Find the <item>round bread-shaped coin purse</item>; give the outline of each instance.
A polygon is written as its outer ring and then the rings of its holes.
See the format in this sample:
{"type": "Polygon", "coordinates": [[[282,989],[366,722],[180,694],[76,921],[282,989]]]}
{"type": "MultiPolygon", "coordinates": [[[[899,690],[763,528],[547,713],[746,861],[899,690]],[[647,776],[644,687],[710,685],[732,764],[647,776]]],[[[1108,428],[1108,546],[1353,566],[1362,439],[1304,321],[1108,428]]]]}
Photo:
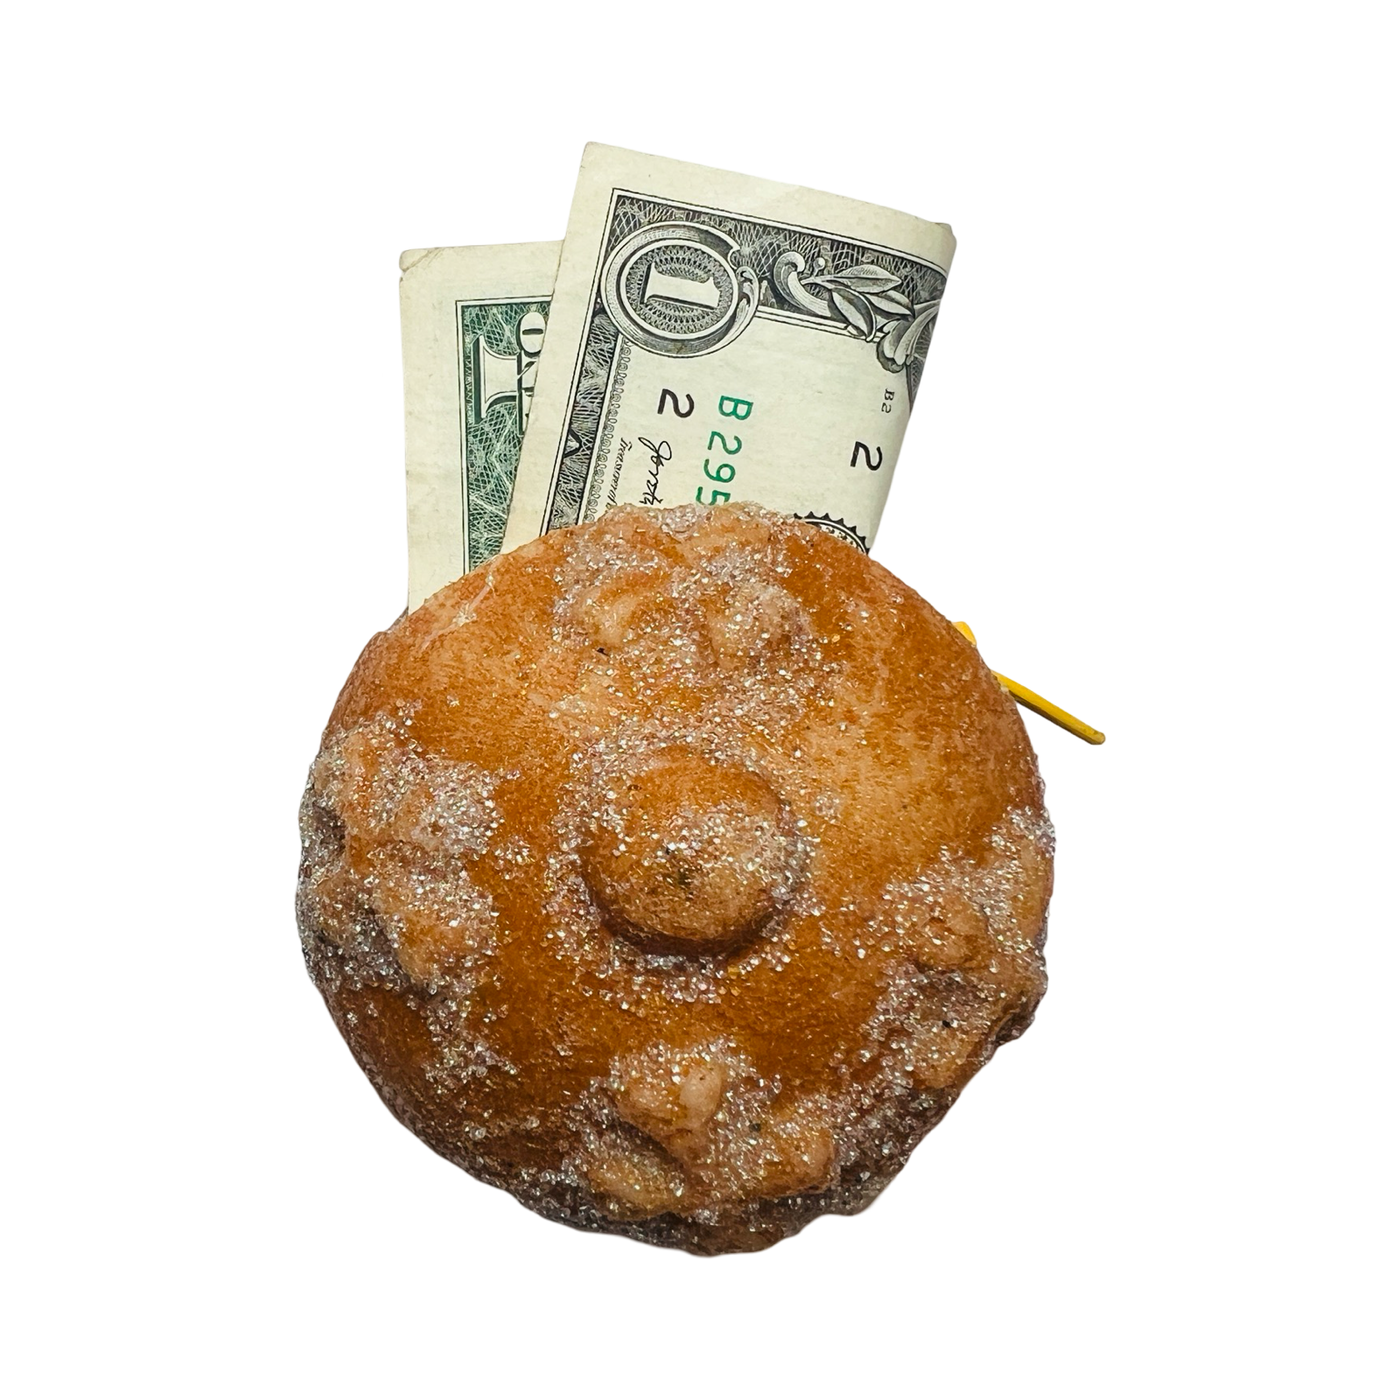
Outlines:
{"type": "Polygon", "coordinates": [[[1034,756],[1015,706],[971,644],[912,590],[847,542],[753,505],[616,509],[592,523],[555,531],[462,577],[372,640],[354,667],[330,718],[303,800],[298,916],[308,967],[349,1047],[393,1113],[438,1153],[553,1220],[704,1254],[763,1249],[825,1212],[855,1213],[875,1198],[998,1045],[1024,1031],[1046,986],[1042,950],[1052,878],[1052,836],[1034,756]]]}

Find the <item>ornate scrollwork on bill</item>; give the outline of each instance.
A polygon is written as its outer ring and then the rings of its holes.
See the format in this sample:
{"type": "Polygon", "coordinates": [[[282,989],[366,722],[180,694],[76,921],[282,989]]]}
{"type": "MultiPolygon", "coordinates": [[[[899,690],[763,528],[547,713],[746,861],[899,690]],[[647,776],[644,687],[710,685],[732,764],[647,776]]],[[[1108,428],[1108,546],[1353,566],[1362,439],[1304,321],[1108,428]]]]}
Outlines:
{"type": "Polygon", "coordinates": [[[811,315],[844,321],[849,332],[875,344],[880,363],[892,373],[909,372],[912,401],[947,277],[935,270],[938,284],[924,300],[915,301],[910,293],[918,293],[917,281],[878,262],[865,262],[828,273],[826,256],[820,254],[810,270],[801,252],[790,250],[779,256],[772,271],[774,282],[787,302],[811,315]]]}

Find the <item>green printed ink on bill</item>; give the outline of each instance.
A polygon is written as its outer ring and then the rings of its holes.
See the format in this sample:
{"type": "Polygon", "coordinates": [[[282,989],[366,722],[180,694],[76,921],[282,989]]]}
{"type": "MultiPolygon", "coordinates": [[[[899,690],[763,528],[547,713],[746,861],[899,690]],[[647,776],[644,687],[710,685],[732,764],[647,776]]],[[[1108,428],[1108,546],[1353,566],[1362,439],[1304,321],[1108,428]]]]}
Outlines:
{"type": "Polygon", "coordinates": [[[544,340],[559,247],[558,243],[410,250],[400,259],[408,482],[409,606],[414,607],[436,591],[499,552],[533,396],[536,370],[544,340]]]}

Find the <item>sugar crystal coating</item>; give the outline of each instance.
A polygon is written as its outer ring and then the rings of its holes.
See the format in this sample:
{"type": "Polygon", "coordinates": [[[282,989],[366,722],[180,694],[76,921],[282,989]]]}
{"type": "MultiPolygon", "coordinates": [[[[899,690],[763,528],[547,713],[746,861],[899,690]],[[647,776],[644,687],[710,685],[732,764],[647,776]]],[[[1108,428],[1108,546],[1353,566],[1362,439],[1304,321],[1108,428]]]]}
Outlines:
{"type": "Polygon", "coordinates": [[[306,787],[298,913],[308,965],[348,1043],[395,1115],[444,1156],[553,1219],[703,1253],[763,1248],[825,1212],[852,1213],[870,1202],[996,1047],[1024,1030],[1044,989],[1043,944],[1053,844],[1033,756],[1014,706],[962,636],[907,587],[844,542],[753,506],[657,511],[619,507],[592,524],[552,533],[465,576],[370,642],[342,692],[306,787]]]}

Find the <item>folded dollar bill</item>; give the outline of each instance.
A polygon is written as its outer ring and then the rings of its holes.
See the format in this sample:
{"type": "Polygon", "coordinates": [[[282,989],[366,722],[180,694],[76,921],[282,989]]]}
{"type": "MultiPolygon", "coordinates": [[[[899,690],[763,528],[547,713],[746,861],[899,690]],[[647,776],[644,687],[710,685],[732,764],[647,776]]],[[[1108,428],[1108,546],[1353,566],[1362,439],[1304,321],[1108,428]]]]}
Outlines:
{"type": "Polygon", "coordinates": [[[564,243],[420,251],[401,258],[409,481],[411,606],[482,560],[560,526],[587,521],[618,502],[665,505],[750,499],[805,518],[867,550],[874,538],[924,363],[955,243],[948,226],[843,198],[603,146],[587,146],[564,243]]]}
{"type": "Polygon", "coordinates": [[[592,144],[585,153],[563,246],[532,411],[504,540],[507,549],[552,528],[591,519],[617,501],[663,504],[749,499],[811,519],[867,548],[874,536],[917,387],[955,244],[949,227],[844,198],[592,144]]]}

